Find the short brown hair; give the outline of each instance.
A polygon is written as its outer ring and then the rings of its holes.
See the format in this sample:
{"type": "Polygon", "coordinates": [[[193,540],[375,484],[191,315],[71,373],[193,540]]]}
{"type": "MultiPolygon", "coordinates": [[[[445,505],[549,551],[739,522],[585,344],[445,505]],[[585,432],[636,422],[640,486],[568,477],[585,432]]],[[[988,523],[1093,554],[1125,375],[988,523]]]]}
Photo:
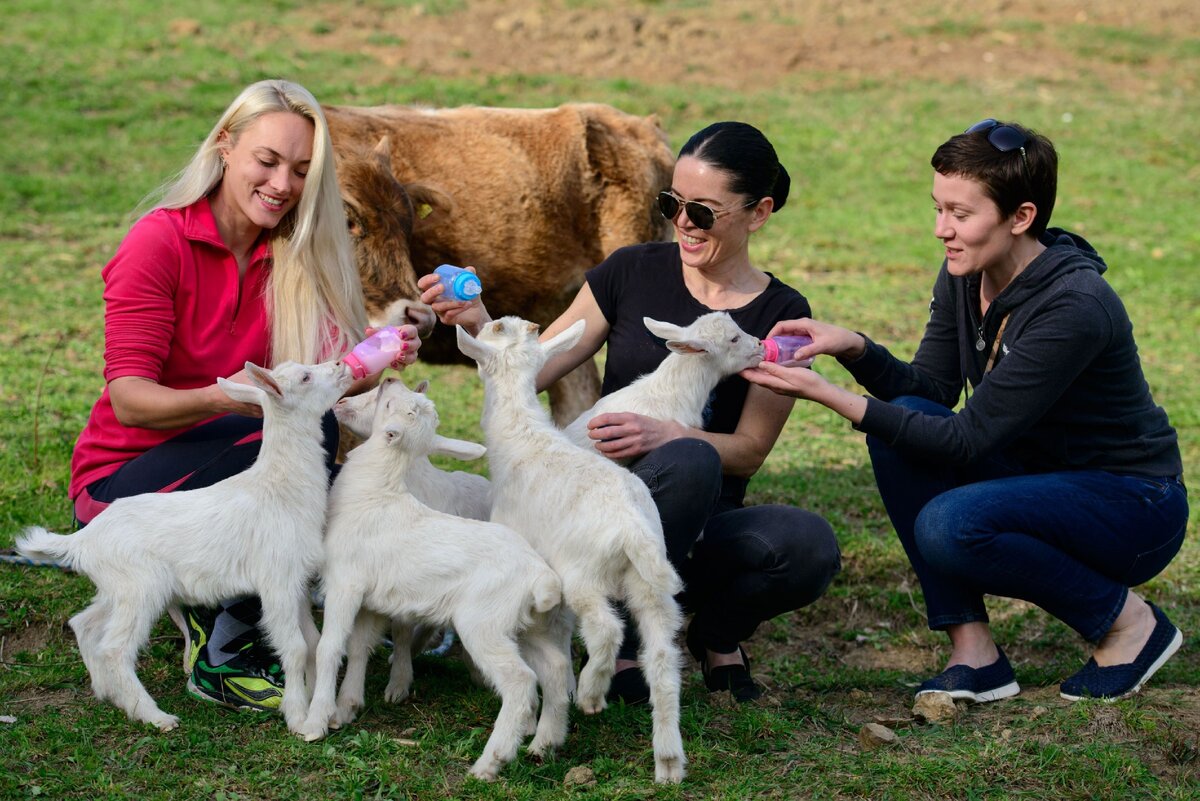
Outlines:
{"type": "Polygon", "coordinates": [[[1005,217],[1012,215],[1023,202],[1031,202],[1036,208],[1036,214],[1028,232],[1038,239],[1047,227],[1056,200],[1058,156],[1049,139],[1016,123],[999,122],[1024,134],[1026,138],[1023,148],[1001,153],[988,139],[988,130],[955,135],[937,148],[930,163],[939,174],[967,177],[980,183],[988,197],[994,202],[1005,217]]]}

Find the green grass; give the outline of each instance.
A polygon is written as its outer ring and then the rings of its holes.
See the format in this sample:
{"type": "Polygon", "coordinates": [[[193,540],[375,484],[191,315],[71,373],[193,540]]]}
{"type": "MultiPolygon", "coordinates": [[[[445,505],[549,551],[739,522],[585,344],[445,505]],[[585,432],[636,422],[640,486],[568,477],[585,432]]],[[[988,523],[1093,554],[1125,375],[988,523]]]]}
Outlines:
{"type": "MultiPolygon", "coordinates": [[[[646,75],[599,79],[544,74],[435,78],[401,66],[382,68],[368,49],[338,48],[342,20],[298,2],[196,4],[185,12],[196,27],[177,26],[159,3],[9,0],[0,37],[0,95],[5,121],[0,176],[0,548],[24,525],[70,526],[66,487],[71,447],[101,387],[103,323],[99,273],[126,229],[128,212],[187,157],[237,89],[275,74],[301,81],[326,103],[544,106],[585,98],[660,116],[674,145],[715,118],[756,122],[773,139],[794,180],[789,206],[752,242],[755,261],[806,292],[818,316],[866,331],[899,354],[910,354],[919,337],[939,250],[931,234],[929,154],[949,134],[985,116],[1016,118],[1051,136],[1061,152],[1062,172],[1055,223],[1081,231],[1104,254],[1136,329],[1148,380],[1179,431],[1189,476],[1200,455],[1197,331],[1200,327],[1200,234],[1194,221],[1200,126],[1191,97],[1200,52],[1183,29],[1167,34],[1076,23],[1062,33],[1070,51],[1137,69],[1168,53],[1174,60],[1151,89],[1112,90],[1082,67],[1054,79],[978,83],[948,73],[936,82],[895,74],[790,74],[777,83],[737,93],[696,85],[657,85],[646,75]]],[[[1138,698],[1109,706],[1068,705],[1057,699],[1056,684],[1086,657],[1086,647],[1064,626],[1026,605],[998,600],[991,609],[1026,692],[1013,701],[967,711],[953,726],[923,726],[910,720],[911,688],[945,657],[945,641],[924,629],[919,590],[878,501],[861,438],[824,409],[798,405],[777,448],[751,487],[751,500],[805,505],[831,519],[843,547],[845,568],[821,602],[764,625],[749,646],[777,704],[728,710],[707,696],[691,668],[685,677],[682,726],[691,766],[682,787],[654,787],[646,709],[612,709],[595,719],[575,715],[564,752],[543,765],[521,756],[493,786],[463,779],[499,706],[454,660],[418,659],[415,700],[393,708],[380,702],[387,666],[376,656],[363,719],[319,744],[302,744],[279,721],[234,714],[189,700],[183,690],[177,635],[164,620],[140,662],[141,677],[164,708],[183,717],[179,730],[159,736],[93,699],[66,622],[92,595],[87,579],[55,571],[0,566],[0,713],[18,721],[0,724],[0,798],[695,798],[1195,798],[1200,792],[1200,554],[1194,522],[1180,557],[1145,589],[1185,631],[1185,646],[1138,698]],[[861,751],[855,733],[878,716],[897,729],[899,744],[879,751],[861,751]],[[562,781],[578,765],[594,771],[596,785],[569,789],[562,781]]],[[[417,365],[406,378],[431,378],[447,435],[478,439],[479,381],[468,369],[417,365]]],[[[924,16],[897,36],[968,38],[986,23],[924,16]]],[[[701,13],[715,4],[639,2],[639,14],[701,13]]],[[[384,47],[409,40],[402,24],[364,34],[363,42],[384,47]]],[[[1038,37],[1055,26],[1033,18],[1011,18],[1001,29],[1038,37]]],[[[423,3],[429,15],[472,13],[461,0],[423,3]]],[[[409,13],[412,2],[363,1],[383,15],[409,13]]],[[[819,366],[848,387],[843,371],[819,366]]]]}

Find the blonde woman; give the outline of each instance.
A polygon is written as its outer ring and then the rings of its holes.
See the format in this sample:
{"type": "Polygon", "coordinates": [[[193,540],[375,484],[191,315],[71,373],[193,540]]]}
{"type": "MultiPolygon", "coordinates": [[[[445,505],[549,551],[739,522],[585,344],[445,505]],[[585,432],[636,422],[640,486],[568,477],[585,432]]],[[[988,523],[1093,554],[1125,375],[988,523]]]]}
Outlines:
{"type": "MultiPolygon", "coordinates": [[[[242,380],[245,361],[269,366],[288,360],[311,363],[340,357],[364,335],[366,318],[337,184],[328,129],[319,104],[305,88],[287,81],[267,80],[248,86],[228,107],[186,167],[154,196],[162,198],[135,222],[102,273],[105,286],[105,386],[74,449],[69,491],[78,525],[86,524],[114,500],[133,494],[202,488],[243,470],[255,461],[261,439],[261,408],[232,400],[216,384],[217,377],[242,380]]],[[[278,709],[283,675],[255,627],[260,612],[257,598],[233,599],[216,610],[186,609],[185,663],[191,672],[187,687],[197,697],[237,707],[278,709]]],[[[415,329],[405,327],[406,350],[394,367],[414,362],[419,344],[415,329]]],[[[337,447],[337,428],[330,414],[325,430],[331,470],[337,447]]],[[[360,392],[376,380],[370,376],[350,390],[360,392]]]]}

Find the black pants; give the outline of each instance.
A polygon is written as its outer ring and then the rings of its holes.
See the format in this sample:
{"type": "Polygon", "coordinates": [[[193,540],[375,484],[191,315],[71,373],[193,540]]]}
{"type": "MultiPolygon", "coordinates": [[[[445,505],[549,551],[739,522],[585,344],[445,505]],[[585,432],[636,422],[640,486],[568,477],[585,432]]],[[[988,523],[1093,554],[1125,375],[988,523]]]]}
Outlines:
{"type": "MultiPolygon", "coordinates": [[[[711,445],[699,439],[680,439],[649,452],[629,466],[648,486],[659,510],[668,556],[687,586],[679,600],[692,617],[689,630],[692,638],[716,653],[732,653],[741,642],[749,638],[763,621],[810,604],[823,594],[840,568],[840,551],[830,523],[810,511],[779,504],[744,507],[740,498],[721,497],[722,481],[719,455],[711,445]]],[[[639,645],[634,625],[628,625],[619,658],[635,659],[639,645]]]]}

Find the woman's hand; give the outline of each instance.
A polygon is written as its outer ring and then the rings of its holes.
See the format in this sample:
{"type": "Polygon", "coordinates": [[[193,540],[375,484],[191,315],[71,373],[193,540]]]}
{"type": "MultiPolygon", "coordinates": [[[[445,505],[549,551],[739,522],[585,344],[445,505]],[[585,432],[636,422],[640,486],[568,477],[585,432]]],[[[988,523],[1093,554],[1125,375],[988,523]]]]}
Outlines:
{"type": "MultiPolygon", "coordinates": [[[[834,385],[810,368],[798,367],[784,367],[774,363],[762,362],[756,367],[741,371],[739,375],[751,382],[779,394],[817,402],[831,409],[856,425],[862,422],[867,406],[866,398],[834,385]]],[[[797,353],[802,353],[809,348],[805,348],[797,353]]]]}
{"type": "MultiPolygon", "coordinates": [[[[806,400],[815,400],[822,390],[831,387],[828,381],[809,367],[786,367],[770,362],[762,362],[758,366],[741,371],[739,375],[752,383],[766,388],[778,394],[806,400]]],[[[802,354],[813,346],[807,346],[797,352],[802,354]]],[[[788,331],[786,333],[808,333],[788,331]]]]}
{"type": "Polygon", "coordinates": [[[611,459],[625,459],[637,457],[668,442],[686,435],[688,429],[677,422],[661,420],[633,413],[601,413],[587,422],[588,437],[594,441],[597,451],[611,459]]]}
{"type": "Polygon", "coordinates": [[[813,320],[808,318],[780,321],[771,330],[768,336],[774,336],[778,334],[804,335],[813,339],[812,343],[796,351],[797,360],[807,359],[823,354],[851,360],[857,359],[864,353],[866,346],[865,338],[860,334],[838,326],[813,320]]]}
{"type": "MultiPolygon", "coordinates": [[[[406,324],[397,327],[402,344],[401,355],[391,362],[388,366],[398,371],[416,362],[418,358],[418,351],[421,345],[418,329],[412,325],[406,324]]],[[[364,333],[367,338],[380,329],[368,326],[364,333]]]]}
{"type": "MultiPolygon", "coordinates": [[[[450,301],[438,300],[444,291],[438,274],[432,273],[419,277],[417,284],[422,291],[420,297],[421,302],[429,305],[442,323],[448,325],[458,325],[474,336],[478,334],[480,327],[491,320],[491,318],[478,295],[470,301],[450,301]]],[[[473,273],[477,272],[474,267],[468,265],[466,269],[473,273]]]]}
{"type": "MultiPolygon", "coordinates": [[[[214,411],[219,414],[231,413],[249,417],[262,417],[263,411],[261,405],[234,400],[227,395],[215,382],[209,389],[213,392],[214,404],[214,411]]],[[[225,379],[237,383],[248,385],[253,385],[246,370],[243,369],[225,379]]]]}

